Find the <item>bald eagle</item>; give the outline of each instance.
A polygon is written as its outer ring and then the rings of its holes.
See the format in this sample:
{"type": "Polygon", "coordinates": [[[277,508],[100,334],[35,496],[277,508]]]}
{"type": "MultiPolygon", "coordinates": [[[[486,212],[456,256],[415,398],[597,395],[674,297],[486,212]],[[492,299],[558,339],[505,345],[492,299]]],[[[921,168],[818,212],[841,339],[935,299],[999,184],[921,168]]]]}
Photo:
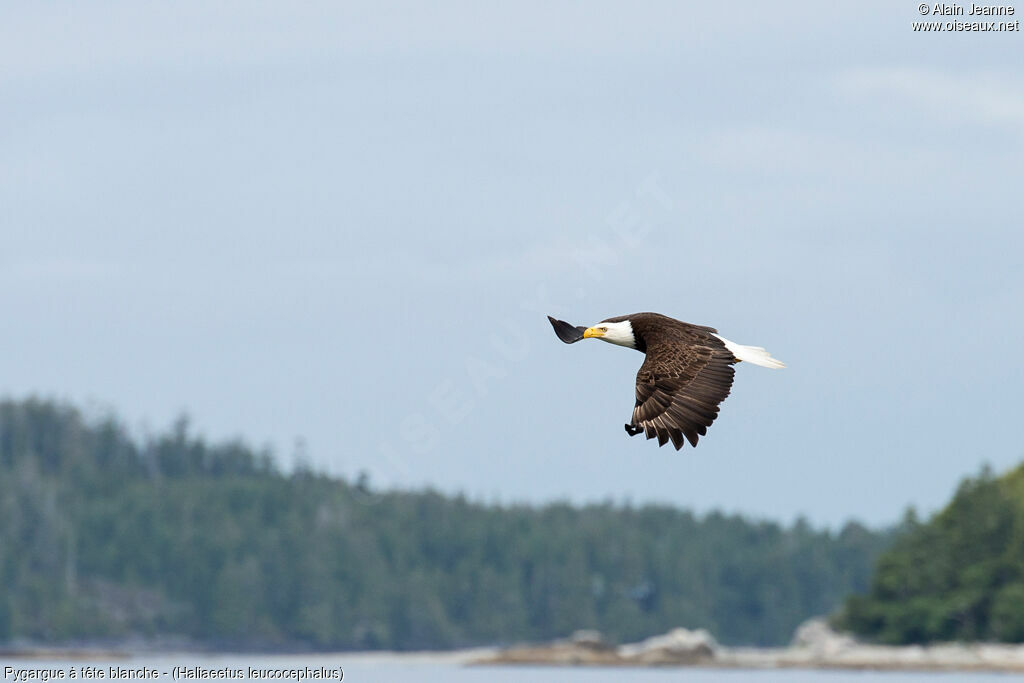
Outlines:
{"type": "Polygon", "coordinates": [[[636,400],[631,422],[624,426],[630,437],[644,433],[648,439],[657,438],[660,447],[670,441],[678,451],[684,444],[684,437],[696,448],[699,437],[705,434],[718,415],[719,405],[730,393],[734,375],[733,365],[742,361],[774,369],[785,367],[783,363],[774,358],[763,348],[736,344],[718,335],[714,328],[690,324],[656,313],[645,312],[606,319],[590,327],[576,326],[547,316],[559,338],[568,345],[590,337],[643,352],[647,356],[636,376],[636,400]]]}

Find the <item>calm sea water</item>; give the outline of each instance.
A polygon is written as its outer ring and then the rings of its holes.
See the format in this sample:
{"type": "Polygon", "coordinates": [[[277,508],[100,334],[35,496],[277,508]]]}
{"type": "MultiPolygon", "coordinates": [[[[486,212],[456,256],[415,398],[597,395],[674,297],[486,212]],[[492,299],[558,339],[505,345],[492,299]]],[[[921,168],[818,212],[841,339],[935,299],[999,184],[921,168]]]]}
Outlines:
{"type": "MultiPolygon", "coordinates": [[[[188,654],[144,656],[113,660],[47,660],[21,659],[0,661],[0,674],[9,666],[18,669],[48,669],[64,671],[64,680],[69,680],[71,670],[75,669],[75,681],[88,681],[82,674],[89,672],[83,667],[95,667],[107,674],[101,680],[105,683],[111,680],[110,667],[134,669],[145,667],[158,672],[158,678],[114,677],[125,683],[139,680],[174,681],[174,667],[184,667],[191,671],[243,670],[243,677],[190,679],[178,676],[177,681],[201,680],[208,683],[212,681],[295,680],[299,678],[262,678],[250,676],[250,668],[278,671],[313,669],[344,670],[343,681],[381,683],[506,683],[528,681],[532,683],[609,683],[623,681],[662,683],[677,681],[688,683],[845,683],[922,683],[935,680],[940,683],[997,682],[1019,680],[1019,676],[1000,674],[754,670],[607,668],[487,667],[464,666],[458,658],[448,655],[398,655],[363,653],[357,654],[288,656],[226,655],[217,656],[188,654]]],[[[38,675],[25,683],[39,683],[42,679],[38,675]]],[[[8,672],[4,683],[16,681],[8,672]]]]}

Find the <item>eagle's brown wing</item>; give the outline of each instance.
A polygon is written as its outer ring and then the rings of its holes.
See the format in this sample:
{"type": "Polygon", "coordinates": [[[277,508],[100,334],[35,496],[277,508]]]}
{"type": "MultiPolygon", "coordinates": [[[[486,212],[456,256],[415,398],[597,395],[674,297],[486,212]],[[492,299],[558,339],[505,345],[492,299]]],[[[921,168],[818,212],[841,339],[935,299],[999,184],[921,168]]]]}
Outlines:
{"type": "Polygon", "coordinates": [[[626,425],[627,432],[634,435],[644,432],[649,440],[657,436],[660,446],[671,440],[677,450],[682,449],[684,436],[694,447],[718,415],[720,403],[729,395],[734,375],[735,357],[716,339],[707,335],[700,335],[704,339],[676,340],[672,343],[657,344],[656,348],[648,347],[646,360],[638,372],[636,380],[636,402],[631,425],[626,425]]]}

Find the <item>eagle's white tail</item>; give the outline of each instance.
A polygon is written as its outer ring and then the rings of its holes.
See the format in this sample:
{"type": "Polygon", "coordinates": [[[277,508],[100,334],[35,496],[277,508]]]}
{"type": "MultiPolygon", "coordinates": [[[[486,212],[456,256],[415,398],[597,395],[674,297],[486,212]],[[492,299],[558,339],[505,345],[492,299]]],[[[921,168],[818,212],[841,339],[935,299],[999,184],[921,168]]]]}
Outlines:
{"type": "Polygon", "coordinates": [[[739,360],[761,366],[775,369],[784,368],[786,364],[774,358],[763,347],[748,346],[737,344],[716,334],[714,336],[721,340],[729,351],[739,360]]]}

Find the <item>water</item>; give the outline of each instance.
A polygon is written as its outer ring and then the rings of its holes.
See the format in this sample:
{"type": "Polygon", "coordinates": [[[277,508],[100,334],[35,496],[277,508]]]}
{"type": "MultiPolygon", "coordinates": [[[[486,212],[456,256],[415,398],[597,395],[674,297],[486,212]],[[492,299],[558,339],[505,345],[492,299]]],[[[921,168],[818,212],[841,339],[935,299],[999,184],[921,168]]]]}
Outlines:
{"type": "MultiPolygon", "coordinates": [[[[343,681],[382,683],[523,683],[617,683],[625,680],[655,683],[681,682],[690,683],[864,683],[878,681],[885,683],[922,683],[933,680],[942,683],[967,683],[981,680],[996,683],[1020,679],[1017,675],[968,672],[938,673],[855,671],[778,670],[730,670],[687,668],[664,668],[486,667],[465,666],[460,656],[447,654],[398,655],[369,653],[331,655],[208,655],[186,654],[139,656],[126,659],[96,660],[46,660],[24,659],[0,660],[0,673],[4,673],[4,683],[15,681],[15,677],[4,668],[27,669],[49,669],[63,672],[63,680],[110,682],[110,667],[156,669],[159,677],[145,681],[174,681],[174,667],[200,667],[204,670],[241,669],[245,672],[241,678],[177,679],[181,681],[199,680],[203,683],[266,680],[248,675],[249,667],[276,670],[320,668],[335,672],[340,666],[344,673],[343,681]],[[82,678],[89,671],[84,667],[93,667],[107,674],[102,678],[82,678]],[[69,679],[73,669],[76,678],[69,679]]],[[[41,683],[42,677],[38,674],[24,683],[41,683]]],[[[116,679],[125,683],[141,679],[129,677],[116,679]]],[[[271,680],[299,680],[294,677],[271,680]]],[[[51,675],[50,680],[61,680],[51,675]]]]}

